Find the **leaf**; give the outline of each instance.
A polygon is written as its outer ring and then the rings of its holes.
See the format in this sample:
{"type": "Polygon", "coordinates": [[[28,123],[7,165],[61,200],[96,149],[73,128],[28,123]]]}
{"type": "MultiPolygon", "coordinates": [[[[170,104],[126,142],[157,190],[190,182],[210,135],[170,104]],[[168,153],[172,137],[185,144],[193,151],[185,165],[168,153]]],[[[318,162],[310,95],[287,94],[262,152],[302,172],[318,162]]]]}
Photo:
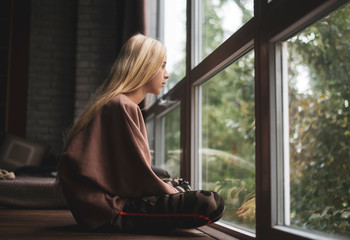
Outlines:
{"type": "Polygon", "coordinates": [[[237,193],[235,193],[233,200],[233,204],[235,205],[239,204],[239,193],[244,189],[242,188],[241,187],[237,193]]]}
{"type": "Polygon", "coordinates": [[[319,216],[322,217],[326,215],[328,211],[331,207],[327,206],[328,207],[325,207],[321,215],[319,216]]]}
{"type": "Polygon", "coordinates": [[[245,203],[238,209],[237,213],[238,217],[245,219],[247,218],[251,220],[254,219],[255,219],[255,211],[256,207],[255,198],[251,199],[245,203]]]}
{"type": "Polygon", "coordinates": [[[227,201],[230,202],[232,201],[234,197],[232,197],[232,192],[236,191],[237,189],[237,187],[233,187],[229,189],[227,193],[227,201]]]}
{"type": "Polygon", "coordinates": [[[345,218],[346,219],[350,217],[350,211],[345,211],[341,214],[340,218],[345,218]]]}
{"type": "Polygon", "coordinates": [[[320,216],[320,214],[316,213],[312,214],[309,218],[309,220],[313,220],[319,218],[320,216]]]}

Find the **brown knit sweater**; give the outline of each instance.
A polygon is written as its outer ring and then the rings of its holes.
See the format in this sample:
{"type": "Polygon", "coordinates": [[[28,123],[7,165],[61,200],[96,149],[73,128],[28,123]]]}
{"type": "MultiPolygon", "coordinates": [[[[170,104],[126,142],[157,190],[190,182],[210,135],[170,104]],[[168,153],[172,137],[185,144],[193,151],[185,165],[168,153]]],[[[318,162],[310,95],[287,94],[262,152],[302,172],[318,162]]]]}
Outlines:
{"type": "Polygon", "coordinates": [[[159,195],[177,193],[175,189],[165,183],[154,174],[150,166],[150,155],[144,121],[139,107],[125,95],[119,94],[102,108],[89,125],[78,133],[72,140],[63,155],[60,164],[60,180],[62,189],[73,215],[78,223],[93,229],[105,224],[118,214],[123,208],[127,199],[140,196],[159,195]]]}

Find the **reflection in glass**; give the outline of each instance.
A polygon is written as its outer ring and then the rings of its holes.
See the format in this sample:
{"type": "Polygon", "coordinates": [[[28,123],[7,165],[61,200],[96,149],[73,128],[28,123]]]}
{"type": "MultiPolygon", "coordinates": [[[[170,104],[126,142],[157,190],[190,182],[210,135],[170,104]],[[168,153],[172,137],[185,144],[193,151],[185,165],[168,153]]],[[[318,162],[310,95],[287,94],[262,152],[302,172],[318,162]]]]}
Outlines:
{"type": "Polygon", "coordinates": [[[221,44],[230,36],[235,32],[253,17],[254,10],[253,6],[254,0],[200,0],[199,3],[200,3],[201,41],[202,44],[201,49],[199,62],[205,58],[215,49],[221,44]]]}
{"type": "Polygon", "coordinates": [[[255,231],[255,134],[254,91],[254,54],[251,52],[246,55],[206,82],[199,87],[200,121],[201,125],[199,128],[199,160],[201,164],[201,188],[216,191],[223,196],[226,206],[226,212],[222,219],[226,222],[251,231],[255,231]]]}
{"type": "Polygon", "coordinates": [[[350,111],[349,107],[350,95],[350,4],[348,4],[307,28],[283,44],[288,54],[283,66],[287,69],[288,82],[289,132],[289,148],[290,210],[290,219],[286,219],[287,224],[304,229],[343,235],[349,237],[350,233],[350,137],[350,111]]]}

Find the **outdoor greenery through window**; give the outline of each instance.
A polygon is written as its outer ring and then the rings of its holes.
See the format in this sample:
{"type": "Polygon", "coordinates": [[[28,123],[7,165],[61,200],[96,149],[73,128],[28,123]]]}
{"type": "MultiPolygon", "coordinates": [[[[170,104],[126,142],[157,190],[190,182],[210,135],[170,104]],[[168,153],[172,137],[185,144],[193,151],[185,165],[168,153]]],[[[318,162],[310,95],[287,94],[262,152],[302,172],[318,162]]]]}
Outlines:
{"type": "Polygon", "coordinates": [[[253,17],[253,0],[200,0],[199,3],[200,9],[201,33],[201,37],[200,41],[195,44],[201,43],[199,61],[203,60],[205,58],[214,50],[236,31],[253,17]]]}
{"type": "Polygon", "coordinates": [[[149,146],[151,157],[151,164],[154,165],[155,163],[155,121],[153,117],[152,119],[147,121],[146,124],[147,131],[147,135],[149,146]]]}
{"type": "Polygon", "coordinates": [[[200,140],[198,157],[200,162],[201,188],[216,191],[224,197],[226,208],[226,212],[222,218],[225,222],[248,229],[255,232],[255,125],[254,102],[254,53],[252,51],[207,81],[199,87],[199,107],[200,111],[199,142],[200,140]]]}
{"type": "Polygon", "coordinates": [[[159,119],[161,124],[160,128],[162,132],[158,140],[163,141],[157,144],[156,148],[159,147],[160,152],[161,156],[157,156],[156,165],[161,167],[165,169],[169,172],[172,177],[180,177],[180,109],[181,108],[177,107],[172,110],[164,116],[159,119]]]}
{"type": "Polygon", "coordinates": [[[211,226],[240,239],[317,239],[327,235],[331,238],[350,237],[350,68],[350,1],[335,1],[331,0],[298,2],[291,0],[280,1],[226,0],[158,0],[160,7],[158,37],[164,42],[168,50],[168,70],[170,74],[169,84],[164,91],[163,99],[158,99],[146,114],[150,145],[154,152],[155,164],[168,170],[172,177],[183,177],[191,182],[193,189],[215,190],[225,199],[226,212],[221,220],[211,226]],[[190,6],[191,10],[186,17],[186,6],[190,6]],[[188,28],[192,33],[186,33],[186,23],[188,28]]]}
{"type": "Polygon", "coordinates": [[[167,49],[167,69],[170,76],[164,88],[163,89],[163,93],[165,93],[175,86],[185,75],[186,61],[186,0],[160,0],[160,4],[163,8],[162,16],[160,22],[160,30],[159,28],[160,37],[165,45],[167,49]]]}
{"type": "Polygon", "coordinates": [[[284,104],[289,110],[289,166],[289,172],[290,190],[289,195],[290,207],[287,211],[287,224],[306,230],[314,230],[322,232],[350,237],[350,116],[350,13],[350,5],[349,3],[305,29],[294,37],[281,44],[284,53],[289,53],[282,66],[287,70],[287,78],[282,82],[288,82],[288,102],[284,104]]]}

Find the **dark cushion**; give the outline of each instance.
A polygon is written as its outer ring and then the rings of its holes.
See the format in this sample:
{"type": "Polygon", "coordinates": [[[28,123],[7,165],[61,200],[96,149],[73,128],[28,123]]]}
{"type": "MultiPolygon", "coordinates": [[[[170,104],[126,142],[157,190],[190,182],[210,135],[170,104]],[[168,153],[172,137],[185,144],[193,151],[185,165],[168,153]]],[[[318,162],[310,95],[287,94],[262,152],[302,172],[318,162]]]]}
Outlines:
{"type": "Polygon", "coordinates": [[[23,176],[19,176],[12,180],[0,180],[0,207],[5,208],[37,209],[55,209],[68,208],[64,197],[60,189],[57,188],[56,178],[50,177],[43,177],[23,176]]]}
{"type": "Polygon", "coordinates": [[[11,134],[6,134],[5,140],[0,149],[0,168],[5,169],[9,171],[13,171],[18,168],[23,166],[30,165],[39,165],[41,162],[47,150],[46,146],[21,138],[11,134]]]}

